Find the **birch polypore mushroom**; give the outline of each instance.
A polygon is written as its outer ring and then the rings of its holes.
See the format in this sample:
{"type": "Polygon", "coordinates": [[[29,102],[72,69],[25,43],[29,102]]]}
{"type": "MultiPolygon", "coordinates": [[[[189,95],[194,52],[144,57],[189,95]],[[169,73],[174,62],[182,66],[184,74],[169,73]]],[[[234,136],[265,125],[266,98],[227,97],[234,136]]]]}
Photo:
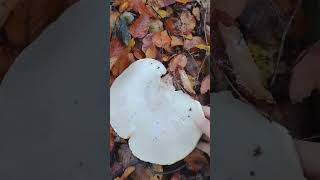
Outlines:
{"type": "Polygon", "coordinates": [[[199,128],[196,126],[195,121],[200,118],[205,118],[200,103],[181,91],[175,91],[174,87],[160,77],[166,73],[166,69],[161,62],[153,59],[143,59],[137,61],[132,64],[113,82],[110,92],[110,122],[116,133],[121,137],[129,140],[129,146],[133,154],[138,158],[144,161],[162,165],[170,165],[186,157],[196,146],[202,134],[199,128]]]}

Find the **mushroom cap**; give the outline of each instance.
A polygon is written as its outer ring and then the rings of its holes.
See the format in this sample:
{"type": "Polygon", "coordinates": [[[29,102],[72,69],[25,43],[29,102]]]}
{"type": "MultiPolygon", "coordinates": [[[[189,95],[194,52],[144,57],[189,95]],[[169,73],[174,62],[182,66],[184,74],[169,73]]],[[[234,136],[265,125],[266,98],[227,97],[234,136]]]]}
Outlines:
{"type": "Polygon", "coordinates": [[[138,158],[147,162],[163,165],[170,165],[186,157],[196,146],[202,134],[201,130],[197,127],[195,121],[200,118],[205,118],[200,103],[181,91],[176,91],[172,85],[165,82],[161,77],[166,73],[166,69],[161,62],[149,58],[139,60],[130,65],[113,83],[110,90],[110,122],[112,127],[119,136],[125,139],[129,138],[129,146],[133,154],[138,158]]]}

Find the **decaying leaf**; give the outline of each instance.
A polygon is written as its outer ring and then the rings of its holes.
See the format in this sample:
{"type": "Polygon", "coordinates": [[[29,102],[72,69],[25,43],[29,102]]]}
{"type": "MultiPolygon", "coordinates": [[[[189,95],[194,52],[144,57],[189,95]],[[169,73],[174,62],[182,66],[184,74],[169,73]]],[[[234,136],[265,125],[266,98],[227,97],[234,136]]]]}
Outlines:
{"type": "Polygon", "coordinates": [[[164,48],[166,50],[170,52],[171,51],[170,49],[171,39],[167,33],[167,31],[161,31],[163,32],[158,32],[154,33],[154,36],[152,37],[152,41],[154,45],[160,48],[164,48]]]}
{"type": "Polygon", "coordinates": [[[129,30],[128,30],[131,35],[135,38],[142,38],[146,36],[148,32],[151,21],[151,20],[149,16],[140,16],[135,20],[134,20],[132,24],[129,26],[129,30]]]}
{"type": "Polygon", "coordinates": [[[188,166],[186,167],[192,171],[196,172],[203,168],[203,167],[207,166],[209,162],[208,161],[203,152],[197,149],[195,149],[192,153],[187,156],[184,160],[188,166]]]}
{"type": "Polygon", "coordinates": [[[186,66],[187,62],[187,57],[185,55],[181,54],[180,54],[176,56],[170,61],[170,62],[168,66],[168,71],[173,72],[178,68],[184,69],[183,68],[186,66]]]}
{"type": "Polygon", "coordinates": [[[182,24],[180,20],[181,19],[179,19],[175,17],[171,17],[165,20],[165,24],[167,31],[174,35],[179,35],[181,34],[181,30],[182,24]]]}
{"type": "Polygon", "coordinates": [[[152,167],[148,167],[144,164],[140,163],[142,164],[138,164],[134,167],[136,167],[136,169],[130,176],[131,179],[134,180],[162,180],[162,175],[160,173],[161,173],[163,172],[163,169],[161,165],[159,165],[153,164],[152,167]],[[155,173],[159,173],[158,175],[155,173]]]}
{"type": "Polygon", "coordinates": [[[183,39],[176,36],[171,36],[171,45],[172,47],[177,46],[183,46],[184,44],[183,40],[181,40],[183,39]]]}
{"type": "Polygon", "coordinates": [[[201,84],[200,91],[201,94],[205,94],[209,89],[210,91],[210,75],[208,75],[202,80],[201,84]]]}
{"type": "Polygon", "coordinates": [[[239,84],[246,88],[248,92],[256,98],[260,100],[264,100],[268,102],[273,102],[273,98],[269,91],[264,88],[263,84],[263,80],[261,74],[254,61],[250,53],[246,43],[242,36],[240,30],[235,26],[227,27],[219,23],[219,27],[226,47],[226,51],[229,57],[229,61],[231,62],[233,69],[235,75],[237,76],[237,80],[239,84]]]}
{"type": "Polygon", "coordinates": [[[158,32],[163,31],[163,24],[161,20],[155,20],[153,21],[152,21],[149,27],[149,32],[152,32],[150,33],[154,32],[158,32]]]}
{"type": "Polygon", "coordinates": [[[180,3],[185,4],[192,1],[188,0],[176,0],[176,2],[180,3]]]}
{"type": "Polygon", "coordinates": [[[126,59],[127,54],[128,50],[127,49],[118,39],[114,38],[112,40],[111,38],[110,49],[110,69],[112,69],[115,64],[118,60],[121,60],[126,59]],[[125,51],[126,53],[124,53],[125,51]]]}
{"type": "Polygon", "coordinates": [[[198,36],[193,36],[191,40],[187,39],[184,41],[184,49],[189,50],[202,44],[205,44],[204,40],[200,37],[198,36]]]}
{"type": "Polygon", "coordinates": [[[179,73],[182,84],[185,90],[192,94],[196,94],[196,92],[194,90],[193,86],[194,86],[192,82],[190,81],[189,77],[186,73],[185,70],[181,69],[179,69],[179,73]]]}
{"type": "Polygon", "coordinates": [[[320,90],[320,70],[319,72],[320,63],[319,59],[320,55],[320,46],[319,41],[314,47],[310,49],[300,62],[294,67],[293,72],[291,79],[289,88],[291,101],[294,103],[301,102],[302,102],[304,98],[310,96],[313,90],[320,90]]]}
{"type": "Polygon", "coordinates": [[[196,21],[193,15],[188,11],[183,11],[180,16],[181,24],[182,22],[181,30],[182,34],[186,35],[191,33],[194,29],[196,25],[196,21]]]}
{"type": "Polygon", "coordinates": [[[133,166],[131,166],[127,168],[126,169],[122,175],[123,176],[115,178],[115,180],[127,180],[127,179],[131,173],[135,171],[135,167],[133,166]]]}

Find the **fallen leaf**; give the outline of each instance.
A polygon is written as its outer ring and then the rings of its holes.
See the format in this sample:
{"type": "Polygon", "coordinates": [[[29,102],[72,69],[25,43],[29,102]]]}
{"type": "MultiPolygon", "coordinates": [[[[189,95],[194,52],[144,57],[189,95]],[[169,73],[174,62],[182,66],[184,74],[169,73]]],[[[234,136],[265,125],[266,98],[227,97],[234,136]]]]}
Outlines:
{"type": "Polygon", "coordinates": [[[146,15],[154,18],[158,18],[157,14],[155,13],[151,7],[147,6],[146,5],[144,0],[132,0],[133,4],[133,11],[137,12],[141,15],[146,15]]]}
{"type": "Polygon", "coordinates": [[[136,170],[130,175],[130,179],[135,180],[162,180],[162,177],[164,177],[160,174],[156,174],[153,172],[162,173],[163,171],[163,169],[161,165],[159,165],[153,164],[152,167],[147,167],[145,164],[141,163],[135,166],[136,170]]]}
{"type": "Polygon", "coordinates": [[[148,4],[152,7],[153,7],[153,9],[157,10],[161,8],[166,7],[175,3],[175,0],[148,0],[148,4]]]}
{"type": "Polygon", "coordinates": [[[290,93],[290,98],[293,103],[295,103],[302,102],[304,98],[306,98],[310,96],[313,90],[320,90],[320,70],[319,72],[320,63],[319,59],[320,55],[320,46],[319,42],[312,48],[311,48],[298,64],[294,67],[292,77],[291,77],[289,89],[290,93]]]}
{"type": "Polygon", "coordinates": [[[128,144],[121,144],[118,151],[117,150],[118,156],[118,161],[121,162],[121,163],[123,167],[127,167],[137,163],[139,160],[133,155],[131,150],[130,149],[128,144]]]}
{"type": "Polygon", "coordinates": [[[171,36],[171,45],[172,47],[177,46],[183,46],[184,43],[183,42],[182,38],[180,38],[176,36],[171,36]]]}
{"type": "Polygon", "coordinates": [[[190,0],[176,0],[176,2],[184,4],[191,2],[190,0]]]}
{"type": "Polygon", "coordinates": [[[182,174],[178,171],[177,173],[176,171],[170,179],[171,180],[186,180],[187,178],[182,174]]]}
{"type": "Polygon", "coordinates": [[[128,41],[129,41],[131,37],[128,31],[128,29],[126,21],[124,19],[120,18],[118,21],[116,32],[117,32],[117,38],[118,36],[120,40],[121,39],[124,44],[128,45],[128,41]]]}
{"type": "Polygon", "coordinates": [[[196,94],[196,93],[193,88],[193,84],[190,80],[188,75],[186,74],[185,70],[181,69],[179,69],[179,73],[181,81],[183,86],[186,91],[192,94],[196,94]]]}
{"type": "Polygon", "coordinates": [[[146,58],[150,58],[155,59],[157,56],[158,51],[156,47],[152,46],[154,47],[151,47],[147,49],[145,54],[146,58]]]}
{"type": "Polygon", "coordinates": [[[152,41],[152,36],[153,38],[154,33],[151,33],[147,35],[143,38],[142,43],[143,41],[142,47],[141,49],[145,54],[148,48],[152,48],[155,47],[155,46],[152,41]]]}
{"type": "Polygon", "coordinates": [[[208,75],[202,80],[201,84],[200,91],[201,94],[205,94],[209,89],[210,91],[210,75],[208,75]]]}
{"type": "Polygon", "coordinates": [[[117,20],[120,14],[119,12],[115,11],[111,11],[110,14],[110,33],[111,33],[115,26],[117,20]]]}
{"type": "Polygon", "coordinates": [[[168,17],[167,16],[167,12],[164,10],[160,10],[162,9],[158,10],[157,11],[158,15],[162,18],[168,17]]]}
{"type": "Polygon", "coordinates": [[[135,48],[133,50],[133,54],[137,59],[141,59],[145,58],[145,54],[141,49],[135,48]]]}
{"type": "Polygon", "coordinates": [[[249,51],[249,49],[244,39],[240,30],[235,26],[226,27],[222,24],[218,24],[221,31],[223,41],[226,47],[226,51],[229,57],[229,61],[231,62],[233,68],[233,72],[236,76],[238,84],[245,88],[252,96],[259,100],[265,100],[268,102],[272,103],[273,99],[271,94],[263,85],[263,80],[261,74],[252,57],[249,51]]]}
{"type": "Polygon", "coordinates": [[[171,41],[171,39],[167,33],[167,31],[161,31],[163,32],[158,32],[154,33],[153,38],[152,36],[152,41],[154,45],[160,48],[163,48],[169,52],[171,51],[170,47],[171,41]]]}
{"type": "Polygon", "coordinates": [[[180,35],[181,33],[181,28],[182,24],[180,20],[181,19],[179,19],[175,17],[171,17],[165,20],[165,24],[167,31],[174,35],[180,35]]]}
{"type": "Polygon", "coordinates": [[[184,160],[186,163],[188,169],[194,172],[197,172],[209,164],[209,163],[203,152],[197,149],[195,149],[192,153],[187,156],[184,160]]]}
{"type": "Polygon", "coordinates": [[[149,32],[152,32],[150,33],[154,32],[158,32],[163,31],[163,25],[162,21],[158,20],[153,20],[155,21],[152,21],[149,27],[149,32]]]}
{"type": "Polygon", "coordinates": [[[128,52],[127,47],[124,46],[118,39],[114,38],[111,40],[110,47],[110,69],[112,69],[116,62],[120,59],[124,59],[127,57],[125,57],[127,53],[128,52]]]}
{"type": "Polygon", "coordinates": [[[176,56],[170,61],[170,62],[168,66],[168,71],[173,72],[178,68],[184,69],[183,68],[186,66],[187,62],[187,57],[185,55],[181,54],[180,54],[176,56]]]}
{"type": "Polygon", "coordinates": [[[125,13],[121,14],[120,19],[121,19],[126,22],[127,26],[129,23],[130,25],[133,20],[134,20],[134,16],[133,13],[129,12],[123,12],[125,13]]]}
{"type": "Polygon", "coordinates": [[[115,180],[127,180],[127,179],[131,173],[135,171],[135,167],[133,166],[131,166],[127,168],[126,169],[122,175],[123,176],[115,178],[115,180]]]}
{"type": "Polygon", "coordinates": [[[210,46],[209,46],[205,44],[200,44],[193,46],[196,47],[196,48],[208,51],[210,51],[210,46]]]}
{"type": "Polygon", "coordinates": [[[188,11],[183,11],[180,16],[181,24],[182,22],[181,30],[182,34],[186,35],[191,33],[194,29],[196,25],[196,21],[193,15],[188,11]]]}
{"type": "Polygon", "coordinates": [[[200,8],[198,7],[196,7],[192,9],[192,14],[196,17],[197,21],[200,21],[200,8]]]}
{"type": "Polygon", "coordinates": [[[129,30],[128,30],[131,35],[135,38],[142,38],[146,36],[148,32],[150,23],[151,23],[151,20],[149,16],[139,16],[136,20],[135,19],[131,25],[130,24],[129,30]]]}
{"type": "Polygon", "coordinates": [[[129,40],[128,43],[128,50],[131,51],[131,49],[135,46],[135,42],[134,38],[133,38],[129,40]]]}
{"type": "Polygon", "coordinates": [[[193,36],[191,40],[186,39],[184,42],[184,49],[189,50],[199,45],[204,44],[206,43],[204,41],[201,37],[197,36],[193,36]]]}

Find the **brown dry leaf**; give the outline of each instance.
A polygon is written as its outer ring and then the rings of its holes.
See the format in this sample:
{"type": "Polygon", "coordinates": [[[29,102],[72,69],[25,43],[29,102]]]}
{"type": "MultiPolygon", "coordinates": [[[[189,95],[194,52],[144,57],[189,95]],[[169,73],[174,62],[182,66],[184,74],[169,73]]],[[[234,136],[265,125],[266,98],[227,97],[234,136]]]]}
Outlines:
{"type": "Polygon", "coordinates": [[[145,54],[146,56],[146,58],[150,58],[155,59],[157,56],[158,51],[156,47],[152,46],[154,47],[151,47],[147,49],[145,54]]]}
{"type": "Polygon", "coordinates": [[[115,26],[117,20],[120,14],[119,12],[115,11],[111,11],[110,14],[110,35],[115,26]]]}
{"type": "Polygon", "coordinates": [[[191,34],[194,29],[196,25],[196,21],[193,15],[188,11],[183,11],[180,15],[180,19],[182,24],[181,29],[181,33],[185,35],[191,34]]]}
{"type": "Polygon", "coordinates": [[[128,30],[131,35],[135,38],[142,38],[146,36],[148,32],[151,21],[150,17],[148,16],[140,16],[130,25],[128,30]]]}
{"type": "Polygon", "coordinates": [[[191,40],[186,39],[184,42],[184,49],[189,50],[196,47],[197,46],[201,44],[205,44],[205,42],[201,37],[197,36],[193,36],[191,40]]]}
{"type": "Polygon", "coordinates": [[[167,31],[174,35],[180,35],[181,33],[181,28],[182,24],[180,20],[181,19],[179,19],[175,17],[171,17],[165,20],[165,26],[167,31]]]}
{"type": "Polygon", "coordinates": [[[226,51],[229,57],[229,61],[231,62],[233,68],[233,72],[236,76],[238,84],[245,88],[252,96],[259,100],[264,100],[271,103],[274,102],[271,93],[263,86],[263,82],[262,73],[260,72],[251,55],[248,47],[239,29],[235,26],[226,27],[222,24],[219,24],[219,28],[220,28],[223,40],[226,47],[226,51]]]}
{"type": "Polygon", "coordinates": [[[194,172],[197,172],[209,164],[209,163],[203,152],[197,149],[195,149],[192,153],[187,156],[184,160],[186,163],[187,164],[187,168],[194,172]]]}
{"type": "Polygon", "coordinates": [[[201,94],[205,94],[209,89],[210,91],[210,75],[208,75],[202,80],[201,84],[200,91],[201,94]]]}
{"type": "Polygon", "coordinates": [[[154,33],[154,36],[152,37],[152,41],[154,45],[160,48],[163,48],[169,52],[171,51],[171,46],[170,48],[171,43],[171,39],[168,34],[167,31],[161,31],[163,32],[158,32],[154,33]]]}
{"type": "Polygon", "coordinates": [[[197,21],[200,21],[200,8],[198,7],[196,7],[192,9],[192,14],[196,17],[197,21]]]}
{"type": "Polygon", "coordinates": [[[175,3],[175,0],[148,0],[148,4],[156,10],[160,9],[161,8],[166,7],[175,3]]]}
{"type": "Polygon", "coordinates": [[[320,90],[320,70],[319,72],[320,63],[319,59],[320,55],[320,46],[319,42],[311,49],[310,49],[300,62],[294,67],[293,72],[291,79],[289,88],[291,101],[294,103],[302,102],[304,98],[310,96],[313,90],[320,90]]]}
{"type": "Polygon", "coordinates": [[[188,75],[186,74],[185,70],[181,69],[179,69],[179,73],[181,81],[183,86],[186,91],[192,94],[196,94],[196,93],[193,88],[193,84],[190,80],[188,75]]]}
{"type": "Polygon", "coordinates": [[[163,171],[163,169],[161,165],[159,165],[153,164],[151,168],[147,167],[146,166],[146,165],[141,163],[136,165],[136,170],[130,175],[130,179],[135,180],[162,180],[162,175],[160,174],[155,174],[152,172],[162,173],[163,171]]]}
{"type": "Polygon", "coordinates": [[[184,69],[183,68],[186,66],[187,62],[187,57],[185,55],[181,54],[180,54],[176,56],[170,61],[170,62],[168,66],[168,71],[173,72],[178,68],[184,69]]]}
{"type": "Polygon", "coordinates": [[[110,46],[110,69],[112,69],[116,62],[120,59],[125,58],[124,55],[125,54],[127,54],[127,47],[125,47],[125,45],[120,42],[121,41],[115,38],[114,37],[111,41],[110,46]]]}
{"type": "Polygon", "coordinates": [[[145,1],[143,0],[132,0],[133,6],[133,11],[137,12],[141,15],[146,15],[157,19],[158,17],[157,15],[150,6],[146,6],[145,1]]]}
{"type": "Polygon", "coordinates": [[[176,0],[176,2],[180,3],[185,4],[189,2],[191,2],[191,0],[176,0]]]}
{"type": "Polygon", "coordinates": [[[172,40],[171,38],[171,45],[172,47],[177,46],[183,46],[184,43],[183,42],[182,38],[180,38],[176,36],[171,36],[172,40]]]}
{"type": "Polygon", "coordinates": [[[238,1],[230,0],[216,0],[214,6],[215,8],[225,12],[226,13],[234,19],[237,19],[241,14],[245,8],[248,0],[236,0],[238,1]]]}
{"type": "Polygon", "coordinates": [[[143,38],[142,43],[143,41],[142,47],[143,48],[141,48],[143,52],[146,52],[148,48],[150,48],[155,47],[155,46],[152,41],[152,36],[153,38],[154,33],[151,33],[147,35],[143,38]]]}
{"type": "Polygon", "coordinates": [[[135,48],[131,51],[133,51],[133,55],[138,59],[142,59],[145,58],[145,54],[141,49],[135,48]]]}
{"type": "Polygon", "coordinates": [[[126,169],[122,175],[123,176],[115,178],[115,180],[127,180],[127,179],[131,173],[133,173],[135,171],[135,167],[133,166],[131,166],[127,168],[126,169]]]}

